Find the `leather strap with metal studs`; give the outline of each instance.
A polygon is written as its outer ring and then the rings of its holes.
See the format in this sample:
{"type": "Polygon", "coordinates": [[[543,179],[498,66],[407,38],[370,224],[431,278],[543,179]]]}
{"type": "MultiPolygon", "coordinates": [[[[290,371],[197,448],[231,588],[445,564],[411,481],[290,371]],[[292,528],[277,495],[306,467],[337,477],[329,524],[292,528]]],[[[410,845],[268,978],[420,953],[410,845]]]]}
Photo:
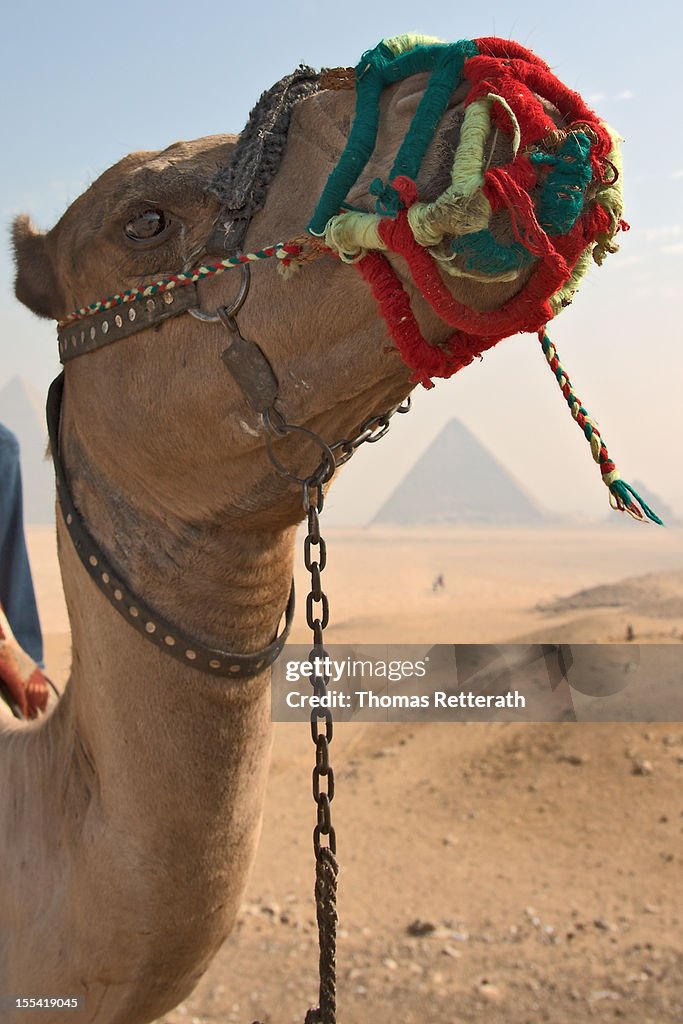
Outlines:
{"type": "Polygon", "coordinates": [[[73,503],[59,453],[59,429],[64,378],[62,373],[53,382],[49,391],[47,405],[47,418],[51,449],[55,469],[58,500],[66,527],[79,557],[88,574],[118,613],[143,637],[177,660],[198,670],[219,677],[242,679],[252,678],[271,666],[281,653],[290,630],[294,612],[294,586],[293,581],[284,615],[285,619],[283,629],[267,647],[249,654],[241,654],[210,648],[183,633],[180,629],[163,618],[129,589],[119,574],[90,535],[73,503]]]}
{"type": "Polygon", "coordinates": [[[90,315],[86,318],[75,321],[58,333],[58,344],[60,360],[63,364],[81,355],[88,353],[156,325],[168,319],[198,307],[199,303],[196,284],[192,283],[151,296],[139,298],[90,315]]]}

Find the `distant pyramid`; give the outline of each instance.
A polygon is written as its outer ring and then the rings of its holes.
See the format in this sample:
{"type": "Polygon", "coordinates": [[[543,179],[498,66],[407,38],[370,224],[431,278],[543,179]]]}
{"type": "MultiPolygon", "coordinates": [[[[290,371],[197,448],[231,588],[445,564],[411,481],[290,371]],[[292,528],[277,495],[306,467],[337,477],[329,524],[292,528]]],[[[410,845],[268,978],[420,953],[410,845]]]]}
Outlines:
{"type": "Polygon", "coordinates": [[[44,423],[43,402],[31,384],[19,377],[13,377],[0,392],[0,422],[14,432],[18,439],[20,447],[23,490],[24,521],[31,524],[48,524],[54,522],[54,499],[55,489],[52,463],[45,458],[48,441],[47,429],[44,423]]]}
{"type": "Polygon", "coordinates": [[[454,418],[449,421],[376,514],[373,523],[405,525],[435,524],[536,525],[548,519],[511,475],[459,420],[454,418]]]}

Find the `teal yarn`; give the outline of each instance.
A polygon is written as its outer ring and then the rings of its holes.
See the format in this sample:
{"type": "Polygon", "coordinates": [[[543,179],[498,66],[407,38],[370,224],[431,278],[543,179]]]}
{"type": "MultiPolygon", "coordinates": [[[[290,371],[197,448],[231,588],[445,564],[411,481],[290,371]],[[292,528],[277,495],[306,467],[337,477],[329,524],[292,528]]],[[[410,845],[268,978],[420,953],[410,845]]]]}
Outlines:
{"type": "MultiPolygon", "coordinates": [[[[306,230],[315,235],[322,235],[329,220],[338,213],[348,193],[368,161],[375,147],[379,123],[379,101],[384,87],[420,72],[432,71],[432,76],[394,163],[391,178],[400,175],[415,177],[454,88],[461,78],[464,60],[479,53],[474,41],[465,40],[452,44],[419,44],[395,57],[384,41],[362,56],[356,68],[356,106],[354,123],[344,150],[337,165],[331,173],[306,230]]],[[[401,205],[394,187],[373,183],[378,200],[378,210],[396,214],[401,205]]]]}
{"type": "Polygon", "coordinates": [[[640,507],[648,519],[657,524],[664,526],[663,522],[649,506],[645,503],[640,495],[625,481],[619,479],[609,486],[610,492],[619,500],[628,506],[632,505],[632,496],[640,506],[640,507]]]}
{"type": "Polygon", "coordinates": [[[504,272],[517,270],[531,263],[534,258],[520,243],[514,242],[508,246],[498,242],[487,228],[452,239],[451,250],[456,254],[464,258],[464,269],[493,275],[504,272]]]}
{"type": "Polygon", "coordinates": [[[322,235],[329,219],[337,213],[351,188],[369,159],[375,146],[379,122],[379,101],[384,85],[384,80],[376,67],[370,64],[356,80],[356,115],[347,143],[336,166],[330,175],[308,226],[308,231],[316,235],[322,235]]]}
{"type": "Polygon", "coordinates": [[[586,190],[592,178],[592,170],[590,164],[590,141],[583,132],[571,132],[555,156],[539,152],[530,155],[531,162],[537,166],[549,164],[552,168],[543,186],[539,202],[538,219],[541,226],[549,236],[567,234],[574,225],[581,214],[586,190]]]}
{"type": "MultiPolygon", "coordinates": [[[[427,70],[429,66],[433,67],[432,73],[409,129],[398,152],[389,176],[390,181],[399,176],[407,176],[414,181],[440,121],[446,110],[453,92],[461,82],[465,60],[478,54],[478,48],[472,40],[461,40],[452,44],[420,47],[403,56],[399,60],[415,56],[419,63],[428,65],[419,70],[427,70]]],[[[402,205],[395,187],[387,184],[379,195],[376,207],[378,213],[396,216],[402,205]]],[[[411,69],[403,77],[416,72],[411,69]]]]}

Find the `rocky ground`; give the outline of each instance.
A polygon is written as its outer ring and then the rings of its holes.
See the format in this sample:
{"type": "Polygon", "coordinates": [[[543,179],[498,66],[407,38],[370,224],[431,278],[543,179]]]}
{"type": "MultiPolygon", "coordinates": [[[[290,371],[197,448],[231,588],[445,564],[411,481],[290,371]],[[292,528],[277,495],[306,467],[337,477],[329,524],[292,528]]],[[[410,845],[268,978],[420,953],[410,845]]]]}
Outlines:
{"type": "MultiPolygon", "coordinates": [[[[683,730],[679,727],[450,725],[353,727],[362,737],[340,736],[337,749],[338,793],[334,803],[341,864],[339,967],[339,1020],[351,1023],[391,1019],[406,1024],[542,1024],[574,1024],[578,1020],[640,1024],[679,1024],[683,1017],[683,932],[681,918],[683,881],[683,730]]],[[[263,1020],[264,1024],[299,1021],[316,996],[317,947],[311,893],[310,818],[304,763],[308,755],[291,725],[279,728],[262,848],[239,924],[192,997],[165,1018],[165,1024],[263,1020]],[[295,765],[302,782],[295,792],[290,782],[295,765]]]]}

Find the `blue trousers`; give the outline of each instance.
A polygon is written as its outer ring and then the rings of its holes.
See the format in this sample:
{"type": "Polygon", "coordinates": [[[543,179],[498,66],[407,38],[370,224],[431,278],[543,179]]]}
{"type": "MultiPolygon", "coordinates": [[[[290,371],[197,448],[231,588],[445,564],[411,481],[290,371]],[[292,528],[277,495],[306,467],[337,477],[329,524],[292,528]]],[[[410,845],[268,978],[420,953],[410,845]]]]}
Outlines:
{"type": "Polygon", "coordinates": [[[0,423],[0,600],[18,642],[39,665],[43,665],[43,643],[24,535],[20,462],[18,441],[12,432],[0,423]]]}

